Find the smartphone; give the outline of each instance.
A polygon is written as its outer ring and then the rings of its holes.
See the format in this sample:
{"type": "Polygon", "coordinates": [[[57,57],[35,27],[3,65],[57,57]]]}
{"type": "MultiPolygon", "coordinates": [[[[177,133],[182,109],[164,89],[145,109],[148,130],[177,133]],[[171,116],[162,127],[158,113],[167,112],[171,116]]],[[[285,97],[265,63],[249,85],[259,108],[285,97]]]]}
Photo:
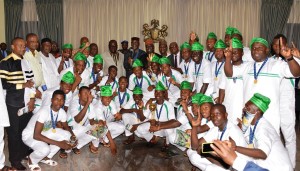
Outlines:
{"type": "Polygon", "coordinates": [[[210,145],[214,143],[203,143],[202,146],[202,153],[210,153],[214,151],[211,147],[210,145]]]}

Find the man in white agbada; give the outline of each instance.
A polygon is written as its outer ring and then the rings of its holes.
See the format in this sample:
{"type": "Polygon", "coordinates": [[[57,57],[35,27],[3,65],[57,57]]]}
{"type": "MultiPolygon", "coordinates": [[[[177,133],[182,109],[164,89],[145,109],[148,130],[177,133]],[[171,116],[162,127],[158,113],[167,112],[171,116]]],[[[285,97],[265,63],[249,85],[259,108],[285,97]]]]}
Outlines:
{"type": "Polygon", "coordinates": [[[74,65],[73,60],[71,58],[72,54],[73,46],[72,44],[64,44],[62,47],[62,53],[60,57],[56,58],[56,65],[58,66],[58,70],[57,68],[59,75],[61,72],[61,71],[70,67],[73,67],[74,65]]]}
{"type": "Polygon", "coordinates": [[[108,128],[110,135],[104,137],[102,143],[107,147],[111,146],[109,147],[115,146],[113,139],[120,135],[125,131],[125,127],[123,123],[120,121],[122,117],[117,110],[117,108],[115,104],[112,100],[112,93],[113,95],[112,89],[110,85],[106,85],[108,86],[101,86],[100,89],[100,93],[101,99],[97,101],[97,103],[93,106],[95,106],[96,118],[100,121],[104,122],[104,123],[108,128]]]}
{"type": "Polygon", "coordinates": [[[118,78],[125,75],[125,69],[123,65],[124,61],[124,55],[121,53],[117,51],[118,47],[117,41],[115,40],[110,40],[108,45],[109,51],[102,54],[104,62],[104,66],[103,70],[105,75],[109,74],[108,73],[108,68],[112,65],[116,66],[117,68],[117,76],[118,78]]]}
{"type": "Polygon", "coordinates": [[[50,52],[51,52],[51,39],[47,38],[45,38],[41,40],[41,50],[38,54],[38,58],[42,59],[41,60],[43,76],[45,83],[46,87],[42,85],[43,92],[44,91],[50,88],[57,87],[59,84],[60,79],[59,78],[59,74],[57,68],[56,61],[54,57],[50,52]]]}
{"type": "MultiPolygon", "coordinates": [[[[282,81],[280,85],[280,103],[279,101],[280,107],[280,123],[281,131],[283,135],[285,142],[285,146],[289,154],[289,156],[293,165],[294,169],[296,165],[296,150],[297,152],[296,145],[295,118],[295,79],[293,78],[287,78],[285,77],[282,81]]],[[[285,36],[281,34],[279,34],[274,37],[272,44],[272,47],[274,54],[271,58],[272,59],[282,61],[286,61],[281,57],[280,52],[280,38],[282,38],[282,42],[283,46],[286,46],[287,42],[287,40],[285,36]]],[[[294,46],[293,48],[293,52],[297,51],[294,46]]],[[[299,63],[300,62],[298,59],[294,59],[299,63]]]]}
{"type": "Polygon", "coordinates": [[[70,67],[64,70],[60,73],[60,80],[63,76],[63,75],[69,71],[75,76],[75,81],[73,85],[72,84],[72,89],[73,95],[77,96],[79,88],[83,86],[89,86],[89,73],[87,69],[86,68],[86,58],[83,53],[79,52],[75,54],[74,59],[74,66],[72,67],[70,67]]]}
{"type": "MultiPolygon", "coordinates": [[[[224,168],[211,163],[207,158],[210,158],[209,154],[206,158],[203,158],[196,152],[202,150],[202,144],[207,142],[212,142],[217,139],[222,141],[223,140],[234,140],[238,146],[246,147],[246,142],[242,133],[241,129],[228,120],[225,106],[220,104],[215,104],[211,109],[211,117],[214,127],[209,130],[203,137],[198,140],[197,128],[201,123],[201,119],[199,116],[196,121],[193,118],[192,123],[191,140],[191,148],[187,152],[190,162],[199,169],[208,171],[210,170],[214,171],[219,170],[226,170],[224,168]]],[[[248,158],[240,154],[237,155],[244,158],[248,158]]],[[[215,158],[216,161],[220,160],[215,158]]]]}
{"type": "Polygon", "coordinates": [[[93,99],[93,97],[88,87],[84,86],[79,89],[79,95],[78,93],[79,98],[74,96],[70,105],[70,107],[68,111],[68,125],[73,128],[72,129],[78,140],[78,144],[74,149],[73,147],[73,152],[76,154],[80,154],[80,149],[84,146],[92,141],[92,144],[89,146],[93,145],[94,147],[98,147],[99,145],[99,139],[96,139],[92,136],[87,134],[86,132],[90,130],[92,127],[92,125],[97,124],[96,115],[94,108],[94,107],[91,103],[93,99]]]}
{"type": "Polygon", "coordinates": [[[167,94],[168,100],[168,101],[172,103],[172,105],[176,107],[175,101],[176,102],[180,96],[180,85],[183,80],[181,73],[173,69],[171,69],[171,63],[169,58],[164,57],[160,59],[161,69],[162,69],[162,73],[163,74],[159,75],[158,80],[163,84],[167,91],[166,96],[167,94]]]}
{"type": "Polygon", "coordinates": [[[249,62],[243,66],[243,68],[238,72],[232,69],[232,50],[229,49],[225,50],[226,57],[225,68],[224,66],[226,77],[234,77],[242,75],[243,79],[244,102],[247,102],[256,92],[264,95],[270,98],[271,102],[268,109],[264,115],[265,119],[269,121],[275,129],[279,136],[280,120],[280,105],[279,101],[280,93],[280,85],[284,77],[300,77],[300,68],[299,64],[295,61],[290,49],[284,46],[281,47],[281,53],[287,61],[287,62],[271,60],[268,57],[269,51],[268,47],[269,47],[268,43],[265,39],[259,38],[253,38],[251,42],[252,57],[256,61],[252,62],[249,62]]]}
{"type": "Polygon", "coordinates": [[[212,81],[211,74],[211,69],[210,62],[206,59],[203,58],[203,45],[202,45],[198,42],[194,42],[191,49],[192,51],[192,59],[194,63],[192,64],[191,65],[192,75],[193,81],[191,81],[195,84],[193,84],[194,88],[193,89],[196,93],[200,93],[209,95],[210,92],[206,93],[209,85],[212,81]]]}
{"type": "Polygon", "coordinates": [[[122,119],[124,123],[126,129],[125,130],[125,135],[129,138],[123,142],[123,143],[127,145],[130,144],[135,141],[135,134],[140,137],[142,135],[138,135],[138,132],[136,131],[137,127],[144,122],[146,118],[143,113],[143,109],[146,103],[147,102],[143,101],[143,93],[141,88],[139,87],[135,87],[133,91],[133,99],[132,99],[128,102],[127,102],[125,106],[121,108],[120,113],[122,115],[122,119]]]}
{"type": "Polygon", "coordinates": [[[1,113],[0,130],[0,169],[2,170],[9,169],[9,167],[7,166],[5,166],[5,162],[4,147],[4,127],[6,127],[10,126],[8,114],[6,105],[4,91],[3,91],[1,79],[0,80],[0,103],[1,113]]]}
{"type": "MultiPolygon", "coordinates": [[[[239,123],[238,122],[237,119],[241,119],[242,117],[242,109],[244,105],[243,100],[243,84],[242,75],[239,75],[235,77],[226,77],[225,73],[223,72],[220,79],[221,79],[219,85],[219,103],[224,104],[228,113],[228,120],[229,120],[235,124],[239,123]]],[[[243,51],[243,45],[238,39],[234,38],[232,39],[231,40],[231,44],[233,59],[232,57],[233,70],[236,70],[237,73],[242,73],[239,71],[245,64],[243,60],[242,61],[243,51]]]]}
{"type": "Polygon", "coordinates": [[[236,151],[251,158],[254,162],[260,166],[269,170],[278,170],[293,171],[293,167],[287,152],[283,145],[279,136],[275,130],[269,122],[264,118],[264,114],[268,109],[270,102],[269,98],[258,93],[255,93],[253,97],[245,104],[244,110],[244,116],[248,121],[249,124],[242,123],[246,130],[247,129],[244,135],[246,141],[248,145],[247,147],[237,145],[232,141],[235,147],[236,151]]]}
{"type": "Polygon", "coordinates": [[[190,67],[194,65],[194,61],[191,58],[191,47],[189,43],[186,42],[182,44],[180,48],[181,54],[182,59],[183,59],[179,66],[183,74],[182,75],[183,80],[187,81],[191,83],[193,83],[194,82],[193,77],[193,69],[194,68],[190,67]]]}
{"type": "Polygon", "coordinates": [[[32,117],[27,126],[24,130],[22,134],[22,139],[25,144],[30,147],[33,151],[28,157],[28,165],[31,170],[41,170],[38,164],[40,162],[50,166],[56,166],[58,163],[51,158],[58,152],[60,148],[67,150],[71,149],[73,145],[75,145],[76,138],[69,126],[67,124],[67,116],[65,112],[62,108],[64,101],[64,93],[60,90],[56,90],[53,94],[51,101],[51,106],[45,106],[40,109],[37,114],[32,117]],[[56,124],[60,122],[63,128],[58,128],[56,124]],[[75,142],[71,145],[69,141],[72,139],[75,142]]]}
{"type": "Polygon", "coordinates": [[[210,83],[206,94],[211,95],[209,96],[213,97],[214,101],[217,102],[219,101],[219,84],[221,77],[221,76],[224,71],[224,62],[225,64],[224,57],[224,50],[226,47],[226,45],[221,39],[217,41],[214,47],[215,49],[215,56],[217,60],[217,61],[211,63],[211,84],[210,83]]]}
{"type": "Polygon", "coordinates": [[[151,80],[146,72],[147,71],[143,71],[143,64],[141,60],[137,59],[132,63],[133,73],[130,75],[129,80],[129,87],[128,85],[129,90],[133,90],[135,87],[139,87],[142,89],[144,98],[145,100],[149,100],[149,99],[154,97],[154,90],[155,86],[152,80],[151,80]]]}
{"type": "MultiPolygon", "coordinates": [[[[147,143],[148,141],[152,145],[157,143],[157,137],[168,137],[168,135],[172,133],[174,129],[160,129],[160,124],[162,124],[167,121],[171,120],[175,120],[174,106],[169,102],[170,101],[165,100],[166,90],[164,85],[160,82],[157,83],[155,90],[155,100],[151,99],[147,102],[146,106],[146,110],[144,111],[144,115],[149,121],[142,124],[137,127],[138,136],[139,135],[141,135],[141,137],[146,139],[147,143]]],[[[165,147],[169,144],[168,139],[166,138],[165,147]]]]}

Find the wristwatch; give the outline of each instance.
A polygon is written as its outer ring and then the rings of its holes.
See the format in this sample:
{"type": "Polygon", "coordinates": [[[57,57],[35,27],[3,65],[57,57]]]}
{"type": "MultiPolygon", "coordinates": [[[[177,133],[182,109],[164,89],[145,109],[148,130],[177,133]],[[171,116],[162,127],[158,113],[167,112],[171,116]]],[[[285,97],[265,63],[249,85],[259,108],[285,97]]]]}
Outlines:
{"type": "Polygon", "coordinates": [[[287,62],[294,60],[293,56],[291,57],[287,59],[286,58],[287,62]]]}

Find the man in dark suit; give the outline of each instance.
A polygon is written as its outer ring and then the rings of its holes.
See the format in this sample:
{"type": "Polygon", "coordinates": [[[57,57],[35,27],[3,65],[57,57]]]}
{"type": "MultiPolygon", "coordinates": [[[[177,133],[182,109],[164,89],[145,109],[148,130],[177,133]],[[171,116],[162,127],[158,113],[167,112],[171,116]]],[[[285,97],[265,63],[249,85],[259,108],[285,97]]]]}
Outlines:
{"type": "Polygon", "coordinates": [[[2,42],[0,45],[0,60],[1,60],[8,56],[11,52],[7,50],[7,47],[6,43],[2,42]]]}
{"type": "Polygon", "coordinates": [[[132,37],[131,40],[131,46],[130,50],[131,52],[124,55],[124,67],[126,71],[126,77],[129,78],[129,77],[132,73],[132,63],[137,59],[141,60],[143,64],[143,69],[146,69],[148,65],[147,56],[148,56],[146,52],[140,49],[139,48],[140,44],[139,40],[141,40],[137,37],[132,37]]]}
{"type": "Polygon", "coordinates": [[[172,42],[171,44],[170,42],[169,48],[171,55],[168,56],[168,58],[169,58],[171,62],[171,66],[175,68],[173,69],[177,69],[175,70],[179,69],[179,66],[182,60],[179,49],[178,44],[176,42],[172,42]]]}

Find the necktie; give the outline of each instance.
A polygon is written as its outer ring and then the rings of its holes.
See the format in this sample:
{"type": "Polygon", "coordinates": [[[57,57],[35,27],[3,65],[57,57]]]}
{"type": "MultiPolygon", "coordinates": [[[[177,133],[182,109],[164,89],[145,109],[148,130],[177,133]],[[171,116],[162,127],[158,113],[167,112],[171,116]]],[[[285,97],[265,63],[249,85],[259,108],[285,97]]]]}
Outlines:
{"type": "Polygon", "coordinates": [[[174,67],[177,68],[177,55],[174,55],[174,67]]]}

